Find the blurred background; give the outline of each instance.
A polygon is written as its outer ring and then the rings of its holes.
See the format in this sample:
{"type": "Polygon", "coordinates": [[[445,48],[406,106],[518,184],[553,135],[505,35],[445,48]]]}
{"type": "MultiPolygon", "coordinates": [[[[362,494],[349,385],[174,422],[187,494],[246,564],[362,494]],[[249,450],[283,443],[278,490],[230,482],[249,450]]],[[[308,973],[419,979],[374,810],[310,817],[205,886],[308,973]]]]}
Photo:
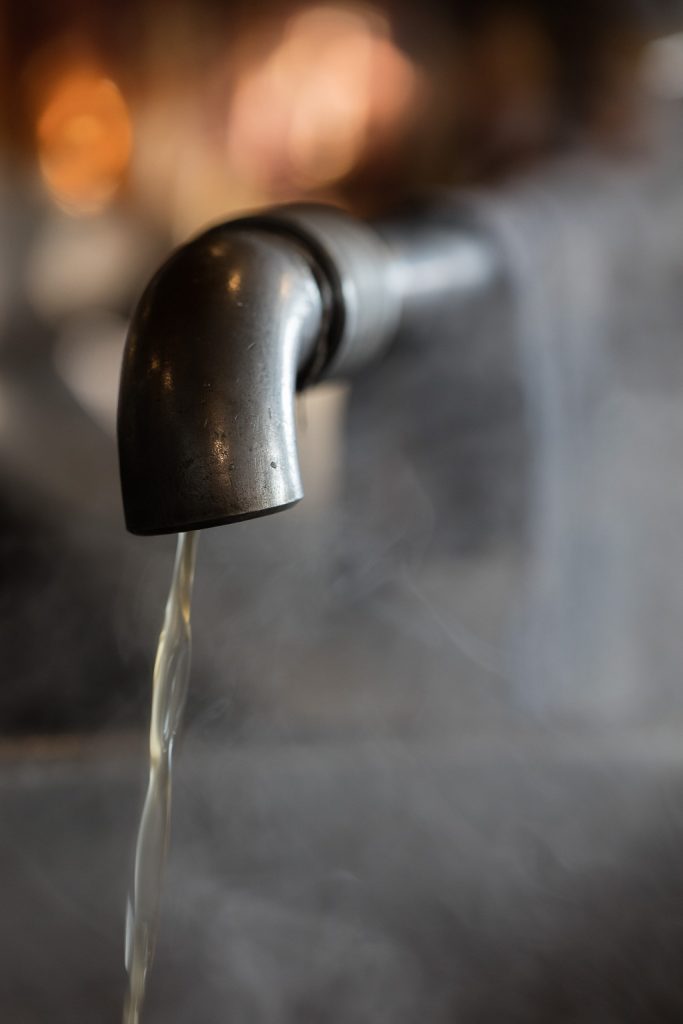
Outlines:
{"type": "Polygon", "coordinates": [[[122,982],[123,912],[142,788],[152,660],[171,568],[173,540],[125,535],[114,438],[118,374],[129,315],[150,276],[172,248],[211,223],[268,205],[302,199],[335,203],[363,217],[381,217],[417,196],[435,195],[447,227],[466,208],[491,235],[504,267],[499,282],[454,313],[438,310],[357,382],[327,384],[298,400],[306,500],[290,514],[206,532],[200,539],[194,618],[194,663],[169,886],[148,1020],[282,1022],[683,1020],[683,999],[674,968],[683,936],[668,908],[680,902],[680,740],[683,651],[683,404],[683,6],[644,0],[468,0],[378,3],[191,0],[8,0],[0,8],[0,818],[0,878],[7,910],[0,928],[0,1014],[16,1022],[118,1019],[122,982]]]}
{"type": "MultiPolygon", "coordinates": [[[[299,199],[334,202],[362,215],[377,216],[429,190],[496,188],[575,153],[592,154],[620,181],[624,170],[671,158],[674,182],[683,60],[675,10],[662,4],[580,1],[569,13],[552,4],[490,0],[456,4],[312,4],[167,3],[7,5],[2,14],[1,299],[1,430],[3,661],[0,728],[26,734],[141,724],[146,716],[146,671],[165,581],[168,541],[136,541],[123,535],[113,436],[118,370],[128,317],[147,279],[171,248],[211,223],[261,206],[299,199]]],[[[430,561],[444,566],[448,552],[480,556],[449,576],[447,591],[465,594],[466,632],[488,630],[504,587],[497,581],[490,596],[472,597],[463,579],[471,567],[480,576],[495,547],[520,548],[529,489],[524,475],[533,460],[525,446],[522,371],[515,355],[510,303],[492,294],[454,326],[442,323],[428,359],[408,357],[408,376],[422,364],[424,380],[413,382],[414,410],[394,395],[404,382],[398,362],[358,386],[358,412],[347,419],[348,392],[338,387],[303,399],[302,437],[309,501],[291,518],[206,538],[230,560],[249,548],[243,566],[216,570],[221,616],[209,644],[200,634],[197,653],[219,646],[208,684],[226,698],[223,635],[237,616],[257,620],[270,600],[276,621],[289,617],[279,597],[297,583],[274,558],[301,523],[306,539],[295,560],[308,559],[324,593],[347,585],[336,560],[369,563],[368,580],[381,573],[373,545],[390,551],[398,534],[422,544],[430,527],[400,523],[410,500],[381,498],[414,473],[426,509],[436,505],[448,542],[430,561]],[[442,416],[419,406],[442,401],[432,382],[442,375],[444,358],[451,390],[442,416]],[[366,458],[374,443],[391,447],[390,457],[366,458]],[[309,537],[312,522],[319,536],[313,551],[309,537]]],[[[256,653],[241,641],[247,668],[233,673],[232,686],[256,699],[246,677],[272,677],[273,669],[252,671],[256,653]]],[[[299,677],[299,660],[284,652],[283,659],[299,677]]]]}

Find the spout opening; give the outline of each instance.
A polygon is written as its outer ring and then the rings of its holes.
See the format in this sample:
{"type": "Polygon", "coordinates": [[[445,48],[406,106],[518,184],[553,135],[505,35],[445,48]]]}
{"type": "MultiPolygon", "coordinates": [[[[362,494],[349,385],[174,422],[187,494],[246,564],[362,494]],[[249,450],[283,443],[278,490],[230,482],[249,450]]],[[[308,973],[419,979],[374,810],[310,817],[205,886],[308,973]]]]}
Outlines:
{"type": "Polygon", "coordinates": [[[158,524],[152,527],[137,522],[126,517],[126,527],[129,533],[140,536],[156,536],[201,530],[263,518],[282,512],[294,507],[301,501],[302,496],[280,505],[236,514],[230,514],[213,518],[200,519],[190,522],[158,524]]]}

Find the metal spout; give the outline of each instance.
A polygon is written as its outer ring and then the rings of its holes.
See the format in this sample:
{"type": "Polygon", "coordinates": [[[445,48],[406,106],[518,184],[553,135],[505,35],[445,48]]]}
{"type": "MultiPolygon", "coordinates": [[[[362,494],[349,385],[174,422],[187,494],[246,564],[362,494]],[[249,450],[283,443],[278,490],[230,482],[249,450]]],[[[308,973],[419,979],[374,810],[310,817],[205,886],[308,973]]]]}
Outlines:
{"type": "Polygon", "coordinates": [[[423,316],[425,306],[456,308],[462,295],[477,291],[490,280],[495,264],[486,241],[470,229],[463,231],[424,210],[374,228],[328,206],[292,206],[213,228],[176,252],[151,281],[133,317],[123,362],[118,421],[121,482],[127,528],[137,534],[180,532],[257,517],[288,508],[302,498],[295,429],[295,390],[328,376],[346,376],[375,358],[392,342],[400,326],[410,331],[423,316]]]}
{"type": "Polygon", "coordinates": [[[141,534],[173,532],[227,523],[271,513],[295,504],[302,496],[295,432],[294,394],[297,375],[307,362],[323,329],[324,301],[310,261],[299,247],[264,232],[215,229],[175,253],[152,280],[134,316],[124,356],[119,407],[119,450],[124,506],[128,530],[141,534]]]}
{"type": "MultiPolygon", "coordinates": [[[[297,452],[294,399],[296,388],[319,378],[333,366],[353,364],[358,341],[364,353],[389,335],[392,317],[382,312],[388,303],[370,303],[377,315],[367,318],[368,302],[358,302],[357,290],[367,287],[337,274],[344,261],[331,258],[316,236],[316,227],[344,239],[344,224],[354,237],[354,251],[369,229],[336,212],[292,208],[289,212],[215,227],[177,251],[152,279],[134,315],[125,350],[119,398],[118,429],[122,492],[127,527],[132,533],[149,534],[186,531],[258,517],[291,507],[303,497],[297,452]]],[[[370,287],[381,271],[383,247],[370,233],[370,287]]]]}

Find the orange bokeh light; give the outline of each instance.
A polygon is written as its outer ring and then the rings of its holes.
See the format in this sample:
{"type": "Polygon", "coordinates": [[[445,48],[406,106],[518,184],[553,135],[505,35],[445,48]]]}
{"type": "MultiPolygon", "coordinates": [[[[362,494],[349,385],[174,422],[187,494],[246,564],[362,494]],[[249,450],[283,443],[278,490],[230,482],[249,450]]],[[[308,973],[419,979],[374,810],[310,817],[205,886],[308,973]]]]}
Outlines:
{"type": "Polygon", "coordinates": [[[267,188],[279,184],[301,188],[318,187],[341,179],[360,161],[376,129],[383,132],[397,125],[411,109],[416,94],[417,74],[413,65],[391,40],[387,20],[371,8],[356,6],[321,5],[302,10],[289,19],[279,43],[255,66],[249,68],[238,83],[231,105],[227,144],[228,159],[233,172],[267,188]]]}
{"type": "Polygon", "coordinates": [[[44,182],[59,205],[73,213],[95,213],[104,208],[111,200],[120,185],[130,160],[132,145],[132,128],[128,108],[118,86],[110,79],[95,69],[74,67],[65,72],[54,82],[37,120],[36,129],[39,163],[44,182]]]}

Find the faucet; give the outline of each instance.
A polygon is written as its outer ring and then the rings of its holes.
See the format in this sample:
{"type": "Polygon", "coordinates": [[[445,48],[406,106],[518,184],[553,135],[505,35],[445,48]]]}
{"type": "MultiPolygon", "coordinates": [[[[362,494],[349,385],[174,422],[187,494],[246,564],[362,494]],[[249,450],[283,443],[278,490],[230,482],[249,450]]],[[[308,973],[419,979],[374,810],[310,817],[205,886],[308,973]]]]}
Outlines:
{"type": "Polygon", "coordinates": [[[118,415],[118,434],[122,493],[127,529],[136,535],[182,532],[268,515],[294,506],[303,496],[296,442],[295,393],[322,380],[349,376],[382,354],[436,305],[456,308],[459,301],[485,288],[499,272],[494,248],[472,216],[449,201],[424,203],[381,222],[367,223],[331,206],[290,205],[212,227],[177,250],[150,281],[133,315],[123,358],[118,415]]]}

